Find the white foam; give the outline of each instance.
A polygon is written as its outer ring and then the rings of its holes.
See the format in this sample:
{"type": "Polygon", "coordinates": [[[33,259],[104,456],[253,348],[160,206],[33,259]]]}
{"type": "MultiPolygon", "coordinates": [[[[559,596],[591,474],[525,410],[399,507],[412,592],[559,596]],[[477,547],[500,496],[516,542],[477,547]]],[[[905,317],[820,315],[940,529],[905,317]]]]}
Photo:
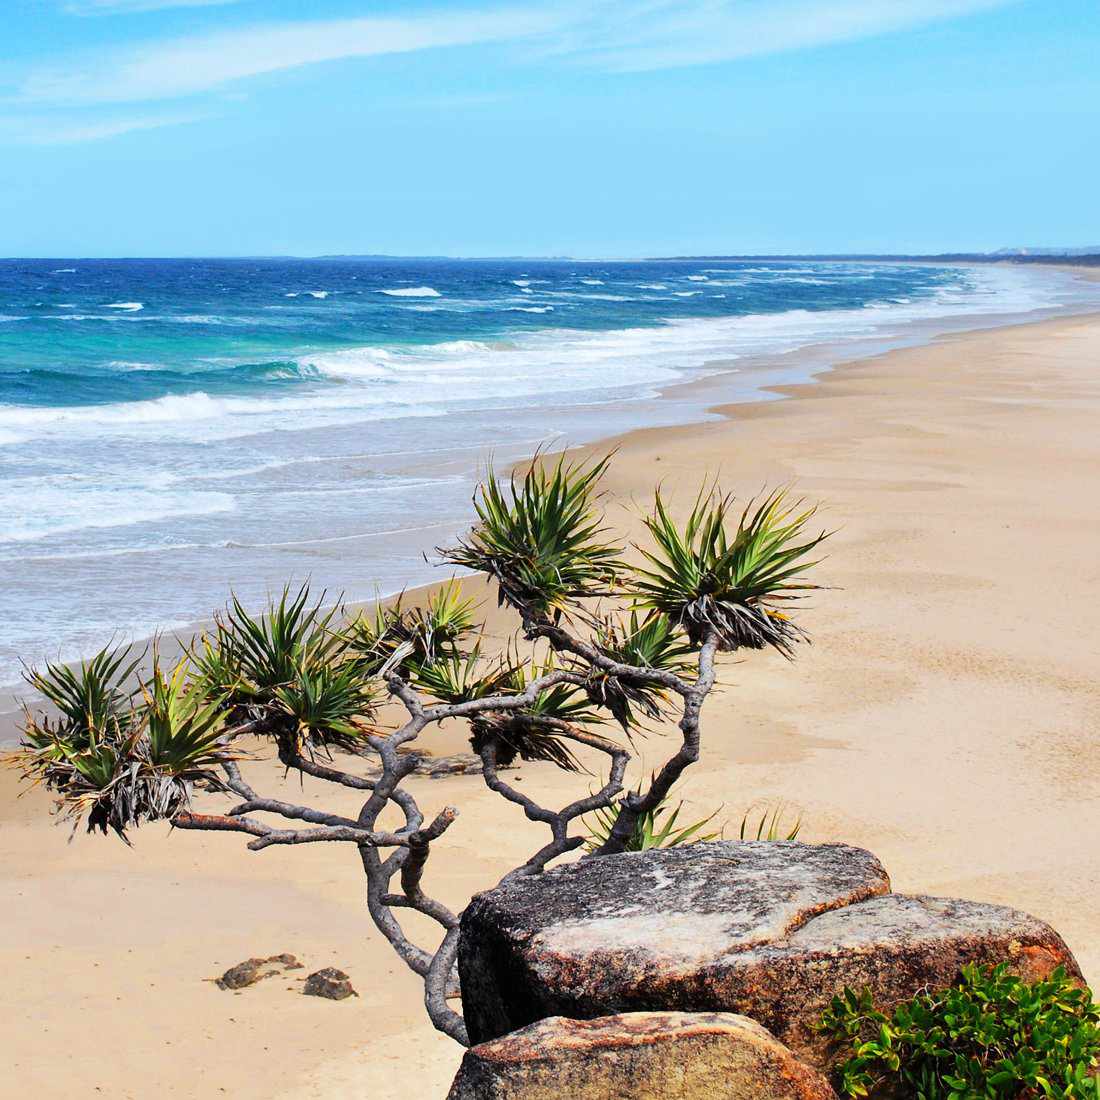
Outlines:
{"type": "Polygon", "coordinates": [[[130,312],[134,312],[142,310],[145,306],[140,302],[119,302],[107,304],[105,308],[115,309],[130,312]]]}
{"type": "Polygon", "coordinates": [[[662,283],[645,283],[641,284],[637,284],[638,289],[659,290],[667,290],[668,288],[666,284],[662,283]]]}
{"type": "Polygon", "coordinates": [[[46,407],[0,405],[0,429],[42,436],[57,436],[71,442],[77,435],[99,440],[109,437],[157,440],[176,438],[195,443],[240,437],[266,431],[290,431],[335,424],[348,424],[400,417],[441,415],[442,410],[423,401],[423,394],[409,393],[379,394],[366,388],[355,393],[328,391],[285,397],[213,397],[202,391],[138,401],[101,405],[46,407]]]}
{"type": "Polygon", "coordinates": [[[526,279],[517,279],[512,281],[512,285],[522,288],[527,288],[530,284],[530,280],[526,279]]]}
{"type": "Polygon", "coordinates": [[[382,294],[395,297],[441,297],[440,293],[432,287],[420,287],[385,289],[380,291],[382,294]]]}
{"type": "Polygon", "coordinates": [[[170,491],[154,486],[112,483],[100,485],[88,479],[62,478],[35,478],[33,487],[25,484],[23,479],[13,479],[0,488],[0,542],[24,543],[83,530],[123,527],[181,516],[198,516],[233,511],[236,503],[231,495],[219,492],[182,490],[170,491]],[[26,501],[31,493],[35,502],[34,508],[26,508],[26,501]]]}
{"type": "MultiPolygon", "coordinates": [[[[216,396],[203,391],[119,404],[54,408],[0,405],[0,429],[9,437],[114,438],[218,440],[271,431],[288,432],[411,416],[439,416],[454,408],[485,407],[521,408],[547,394],[639,394],[710,362],[745,355],[783,354],[806,344],[843,341],[897,332],[913,321],[978,314],[1015,313],[1055,305],[1061,284],[1016,269],[990,269],[968,275],[969,285],[950,285],[910,302],[881,301],[868,308],[837,310],[793,310],[768,314],[668,320],[664,325],[599,332],[549,328],[513,334],[510,339],[450,341],[424,345],[367,346],[300,356],[298,369],[316,376],[316,383],[259,396],[216,396]]],[[[556,299],[628,301],[623,295],[546,291],[556,299]]],[[[492,306],[546,316],[554,309],[548,304],[521,305],[492,306]]],[[[678,298],[699,295],[703,290],[673,291],[678,298]]],[[[126,369],[144,369],[145,364],[131,363],[126,369]]],[[[410,308],[438,309],[432,304],[410,308]]],[[[426,288],[400,288],[406,293],[426,288]]]]}
{"type": "Polygon", "coordinates": [[[687,281],[708,281],[708,275],[688,275],[686,277],[687,281]]]}
{"type": "Polygon", "coordinates": [[[320,290],[318,291],[311,291],[307,292],[309,296],[318,299],[325,299],[329,296],[329,292],[324,290],[320,290]]]}
{"type": "Polygon", "coordinates": [[[54,269],[50,272],[53,274],[70,273],[76,273],[77,269],[75,268],[62,268],[58,269],[54,269]]]}
{"type": "Polygon", "coordinates": [[[702,293],[701,291],[674,291],[673,294],[677,297],[690,297],[698,295],[702,293]]]}
{"type": "Polygon", "coordinates": [[[583,278],[579,281],[586,285],[598,286],[599,285],[605,285],[603,280],[592,278],[583,278]]]}

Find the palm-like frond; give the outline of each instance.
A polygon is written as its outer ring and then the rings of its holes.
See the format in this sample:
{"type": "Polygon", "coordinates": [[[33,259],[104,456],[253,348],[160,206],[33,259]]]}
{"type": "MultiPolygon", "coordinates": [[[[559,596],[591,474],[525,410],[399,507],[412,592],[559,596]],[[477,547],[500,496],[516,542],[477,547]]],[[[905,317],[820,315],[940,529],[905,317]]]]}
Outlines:
{"type": "MultiPolygon", "coordinates": [[[[209,699],[204,688],[187,680],[187,661],[181,661],[165,676],[155,655],[152,676],[134,696],[100,691],[90,693],[96,701],[110,697],[110,706],[89,723],[76,710],[54,724],[29,718],[24,744],[15,761],[25,775],[55,792],[63,815],[76,819],[86,817],[88,830],[113,831],[125,840],[127,829],[146,821],[170,819],[188,804],[192,783],[201,779],[215,786],[225,786],[216,767],[230,756],[220,741],[225,713],[218,700],[209,699]]],[[[105,675],[128,677],[134,665],[110,660],[106,664],[93,658],[74,680],[63,679],[65,685],[105,675]]]]}
{"type": "Polygon", "coordinates": [[[404,609],[400,598],[390,609],[378,605],[370,614],[362,614],[351,623],[345,633],[350,651],[367,672],[373,675],[392,659],[400,646],[406,653],[401,664],[426,664],[447,657],[455,657],[460,651],[460,643],[475,632],[474,600],[463,598],[461,583],[453,578],[433,592],[424,607],[404,609]]]}
{"type": "Polygon", "coordinates": [[[415,687],[443,703],[454,704],[480,699],[509,691],[513,670],[505,661],[487,661],[482,658],[479,643],[468,653],[454,652],[423,663],[411,662],[410,677],[415,687]]]}
{"type": "Polygon", "coordinates": [[[490,469],[473,502],[479,520],[456,547],[439,551],[447,562],[488,574],[499,583],[499,598],[523,613],[559,616],[572,601],[601,592],[613,584],[620,565],[620,547],[604,540],[606,532],[596,508],[598,483],[607,466],[607,458],[591,463],[567,463],[563,456],[551,467],[536,459],[520,482],[514,476],[503,486],[490,469]]]}
{"type": "Polygon", "coordinates": [[[713,490],[702,490],[682,528],[673,521],[658,491],[652,515],[644,519],[654,543],[653,550],[641,548],[650,568],[640,569],[631,589],[641,605],[658,610],[683,627],[693,645],[700,645],[710,631],[716,633],[722,649],[773,647],[790,657],[794,643],[806,635],[782,610],[783,605],[818,587],[806,582],[803,575],[815,562],[806,559],[828,534],[807,535],[807,527],[816,509],[788,503],[784,490],[775,491],[762,500],[748,503],[732,532],[728,533],[732,499],[713,490]]]}
{"type": "Polygon", "coordinates": [[[209,699],[221,698],[230,706],[243,705],[254,698],[254,690],[245,678],[239,650],[231,631],[223,620],[214,623],[213,632],[203,632],[186,650],[190,660],[192,681],[209,699]]]}
{"type": "Polygon", "coordinates": [[[780,803],[770,809],[766,808],[762,809],[754,829],[751,822],[752,810],[746,812],[741,823],[739,834],[740,840],[773,841],[794,841],[801,831],[802,820],[799,816],[789,826],[784,820],[786,807],[780,803]]]}
{"type": "MultiPolygon", "coordinates": [[[[679,820],[683,805],[682,801],[673,808],[667,798],[653,810],[639,816],[625,847],[625,851],[645,851],[655,848],[667,848],[713,840],[721,836],[721,830],[707,833],[701,832],[717,816],[718,810],[702,819],[682,825],[679,820]]],[[[586,822],[590,832],[585,846],[590,852],[599,849],[610,837],[620,813],[620,805],[595,810],[586,822]]]]}
{"type": "Polygon", "coordinates": [[[189,666],[186,659],[179,661],[166,675],[162,672],[158,658],[154,657],[152,678],[143,687],[144,703],[138,707],[137,716],[147,744],[145,758],[150,767],[186,781],[202,778],[217,780],[210,770],[228,756],[220,741],[225,723],[225,712],[220,699],[207,697],[202,685],[188,681],[189,666]]]}
{"type": "Polygon", "coordinates": [[[477,602],[471,598],[464,598],[461,582],[454,577],[430,593],[425,608],[414,608],[407,614],[408,631],[417,641],[418,655],[421,660],[429,660],[457,647],[461,641],[475,632],[476,623],[473,612],[477,602]]]}
{"type": "MultiPolygon", "coordinates": [[[[692,648],[677,627],[662,612],[652,611],[642,619],[633,609],[626,624],[621,624],[610,618],[602,620],[597,627],[595,643],[603,654],[619,663],[679,674],[687,668],[692,648]]],[[[608,710],[627,733],[637,728],[641,717],[657,721],[664,712],[667,692],[658,685],[640,683],[612,675],[593,668],[590,672],[586,687],[589,700],[608,710]]]]}
{"type": "Polygon", "coordinates": [[[314,742],[321,744],[336,743],[346,744],[360,739],[374,728],[367,724],[379,698],[374,686],[354,661],[340,663],[312,663],[299,668],[289,683],[276,688],[273,694],[291,720],[299,744],[314,742]]]}
{"type": "Polygon", "coordinates": [[[295,594],[286,588],[263,616],[251,615],[234,596],[224,615],[218,617],[213,634],[204,635],[189,653],[201,690],[240,716],[257,721],[259,731],[292,740],[297,749],[306,743],[345,743],[363,737],[378,698],[371,678],[377,666],[362,659],[356,650],[356,632],[338,630],[334,623],[340,607],[324,608],[324,593],[315,602],[304,584],[295,594]]]}
{"type": "Polygon", "coordinates": [[[142,657],[132,658],[132,646],[105,648],[74,667],[47,662],[42,669],[27,669],[24,674],[25,681],[43,696],[56,710],[56,717],[38,722],[28,714],[24,732],[26,741],[33,744],[40,736],[48,742],[55,732],[76,748],[84,746],[128,714],[133,688],[126,685],[142,657]]]}
{"type": "Polygon", "coordinates": [[[284,588],[278,601],[271,605],[267,614],[257,617],[250,614],[235,595],[220,622],[219,641],[230,648],[227,657],[235,660],[240,671],[244,690],[262,696],[290,683],[303,667],[316,667],[338,658],[348,644],[342,634],[330,627],[339,607],[323,610],[324,594],[312,604],[308,585],[303,585],[293,597],[289,588],[284,588]]]}
{"type": "MultiPolygon", "coordinates": [[[[589,705],[583,693],[571,684],[553,685],[539,693],[532,705],[521,710],[488,710],[469,718],[472,749],[479,754],[489,741],[495,742],[497,762],[500,767],[510,766],[517,759],[549,761],[566,770],[580,770],[577,761],[554,727],[555,722],[579,722],[597,720],[599,716],[589,705]]],[[[454,704],[501,695],[520,694],[533,681],[552,669],[553,665],[504,659],[488,662],[482,659],[478,645],[468,654],[455,653],[426,664],[413,666],[412,677],[414,686],[444,703],[454,704]]]]}

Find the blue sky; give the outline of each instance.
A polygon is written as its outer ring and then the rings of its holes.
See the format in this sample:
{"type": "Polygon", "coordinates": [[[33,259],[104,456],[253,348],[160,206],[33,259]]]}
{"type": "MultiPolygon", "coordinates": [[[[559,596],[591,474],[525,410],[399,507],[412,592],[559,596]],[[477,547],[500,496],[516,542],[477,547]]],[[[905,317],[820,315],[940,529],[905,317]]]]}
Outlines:
{"type": "Polygon", "coordinates": [[[620,256],[733,252],[922,251],[1100,243],[1100,4],[1095,0],[508,0],[456,4],[354,0],[3,0],[5,33],[0,41],[0,256],[218,255],[355,253],[620,256]]]}

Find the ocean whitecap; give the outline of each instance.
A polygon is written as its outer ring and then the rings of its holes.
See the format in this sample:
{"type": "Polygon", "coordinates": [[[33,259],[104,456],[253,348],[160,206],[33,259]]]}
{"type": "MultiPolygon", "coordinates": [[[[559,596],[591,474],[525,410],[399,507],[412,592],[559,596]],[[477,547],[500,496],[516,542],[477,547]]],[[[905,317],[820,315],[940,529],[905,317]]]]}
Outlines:
{"type": "Polygon", "coordinates": [[[604,285],[604,281],[599,279],[591,278],[583,278],[579,281],[586,285],[591,285],[595,286],[600,285],[604,285]]]}
{"type": "Polygon", "coordinates": [[[311,291],[307,292],[310,297],[323,300],[329,296],[329,291],[320,290],[318,291],[311,291]]]}
{"type": "Polygon", "coordinates": [[[105,308],[115,309],[123,311],[132,312],[140,311],[144,308],[144,304],[140,302],[117,302],[107,304],[105,308]]]}
{"type": "Polygon", "coordinates": [[[440,293],[433,288],[425,286],[423,287],[416,287],[387,289],[383,289],[379,292],[389,296],[400,297],[441,297],[440,293]]]}

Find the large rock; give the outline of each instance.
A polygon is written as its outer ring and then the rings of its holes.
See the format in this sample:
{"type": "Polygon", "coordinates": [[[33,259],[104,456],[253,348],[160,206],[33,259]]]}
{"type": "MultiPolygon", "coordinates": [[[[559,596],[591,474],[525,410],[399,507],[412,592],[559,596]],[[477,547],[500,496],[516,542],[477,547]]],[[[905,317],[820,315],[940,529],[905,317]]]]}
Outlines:
{"type": "Polygon", "coordinates": [[[742,1016],[724,1013],[639,1012],[585,1021],[553,1017],[467,1051],[447,1100],[726,1100],[836,1100],[834,1091],[820,1074],[800,1061],[760,1025],[742,1016]]]}
{"type": "Polygon", "coordinates": [[[951,984],[963,963],[1008,961],[1029,977],[1043,976],[1060,964],[1079,977],[1077,965],[1060,937],[1048,925],[1015,910],[971,902],[890,894],[887,876],[871,853],[841,845],[815,846],[792,842],[723,842],[593,859],[508,884],[476,897],[463,915],[459,959],[465,1019],[473,1042],[483,1042],[549,1016],[588,1018],[638,1010],[718,1011],[740,1013],[759,1021],[779,1039],[819,1066],[828,1065],[828,1055],[812,1027],[833,995],[846,987],[870,987],[880,1004],[888,1007],[926,987],[951,984]]]}

